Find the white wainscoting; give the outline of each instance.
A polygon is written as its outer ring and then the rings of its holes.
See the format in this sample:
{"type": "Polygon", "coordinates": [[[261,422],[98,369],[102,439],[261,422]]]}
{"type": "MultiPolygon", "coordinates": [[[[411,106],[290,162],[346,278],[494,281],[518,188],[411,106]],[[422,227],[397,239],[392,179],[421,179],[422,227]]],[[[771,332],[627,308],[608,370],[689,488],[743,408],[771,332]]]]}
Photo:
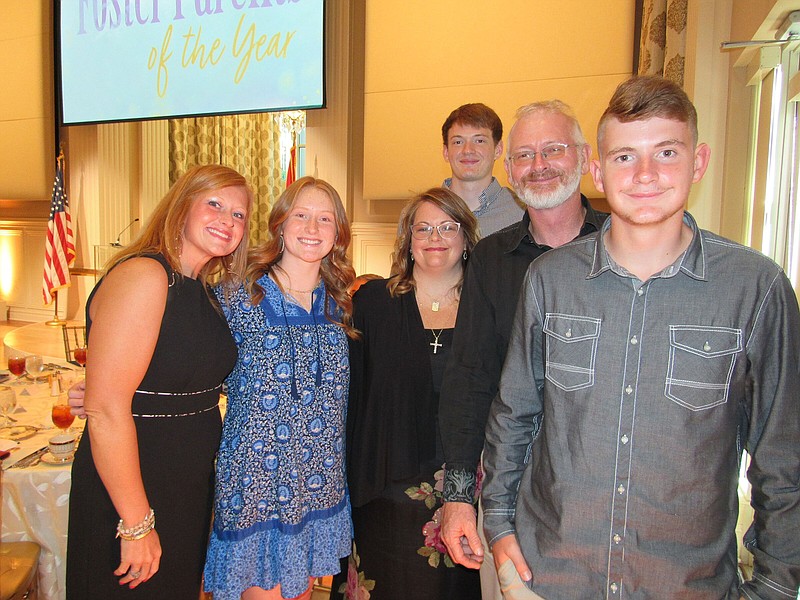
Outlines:
{"type": "Polygon", "coordinates": [[[370,274],[376,274],[386,278],[389,274],[391,265],[391,256],[396,236],[396,224],[391,224],[356,222],[351,224],[352,238],[352,249],[353,265],[357,275],[370,274]]]}

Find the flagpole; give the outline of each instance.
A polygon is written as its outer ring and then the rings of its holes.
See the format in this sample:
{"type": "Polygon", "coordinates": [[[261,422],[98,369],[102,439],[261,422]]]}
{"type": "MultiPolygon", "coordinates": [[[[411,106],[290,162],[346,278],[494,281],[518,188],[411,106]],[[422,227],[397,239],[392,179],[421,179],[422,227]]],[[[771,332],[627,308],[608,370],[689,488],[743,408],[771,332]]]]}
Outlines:
{"type": "Polygon", "coordinates": [[[58,326],[62,325],[66,323],[66,321],[60,319],[58,313],[58,302],[59,290],[54,290],[53,294],[54,300],[54,314],[53,319],[46,321],[45,325],[52,326],[58,326]]]}

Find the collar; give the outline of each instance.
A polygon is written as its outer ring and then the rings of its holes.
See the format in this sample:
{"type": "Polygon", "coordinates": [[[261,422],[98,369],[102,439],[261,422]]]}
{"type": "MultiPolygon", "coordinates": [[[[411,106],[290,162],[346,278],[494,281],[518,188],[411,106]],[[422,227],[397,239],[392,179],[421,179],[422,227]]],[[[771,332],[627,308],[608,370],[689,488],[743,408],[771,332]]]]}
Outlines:
{"type": "MultiPolygon", "coordinates": [[[[681,272],[696,280],[703,281],[707,280],[706,269],[706,256],[703,236],[696,222],[689,212],[684,211],[683,222],[692,230],[692,239],[688,247],[674,262],[659,273],[655,274],[650,278],[670,278],[681,272]]],[[[605,271],[610,270],[619,275],[630,278],[630,273],[612,259],[605,247],[604,234],[612,226],[610,217],[597,232],[593,260],[587,279],[595,277],[605,271]]]]}
{"type": "MultiPolygon", "coordinates": [[[[513,235],[509,235],[504,250],[505,253],[511,253],[523,244],[533,245],[545,249],[550,249],[549,246],[541,245],[537,244],[532,238],[530,234],[530,215],[526,209],[523,213],[523,217],[513,229],[513,235]]],[[[585,196],[581,193],[581,203],[585,211],[584,223],[577,237],[581,237],[599,231],[605,220],[607,223],[607,214],[596,211],[585,196]]]]}
{"type": "MultiPolygon", "coordinates": [[[[479,196],[479,205],[477,209],[472,212],[477,216],[478,216],[487,211],[496,200],[503,188],[495,177],[492,177],[490,184],[483,190],[479,196]]],[[[444,179],[443,187],[450,189],[452,184],[452,177],[444,179]]]]}

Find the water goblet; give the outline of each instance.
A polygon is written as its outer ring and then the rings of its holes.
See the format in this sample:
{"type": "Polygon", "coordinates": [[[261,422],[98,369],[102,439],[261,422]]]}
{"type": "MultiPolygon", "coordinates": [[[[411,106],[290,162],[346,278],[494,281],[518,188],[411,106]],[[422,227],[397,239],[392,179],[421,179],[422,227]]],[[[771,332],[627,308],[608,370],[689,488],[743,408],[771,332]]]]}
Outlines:
{"type": "Polygon", "coordinates": [[[10,354],[7,359],[8,369],[10,372],[18,378],[24,374],[25,370],[25,356],[20,354],[10,354]]]}
{"type": "Polygon", "coordinates": [[[87,358],[87,350],[86,346],[75,348],[73,355],[75,360],[81,367],[85,367],[87,358]]]}
{"type": "Polygon", "coordinates": [[[42,376],[42,372],[44,368],[42,355],[30,355],[25,358],[25,369],[30,378],[31,378],[35,381],[42,376]]]}
{"type": "Polygon", "coordinates": [[[16,408],[17,402],[16,394],[12,388],[8,386],[0,386],[0,414],[3,418],[2,426],[10,425],[12,421],[9,415],[16,408]]]}
{"type": "Polygon", "coordinates": [[[61,394],[52,406],[51,413],[51,417],[54,425],[66,433],[74,421],[75,417],[71,412],[68,402],[66,394],[61,394]]]}

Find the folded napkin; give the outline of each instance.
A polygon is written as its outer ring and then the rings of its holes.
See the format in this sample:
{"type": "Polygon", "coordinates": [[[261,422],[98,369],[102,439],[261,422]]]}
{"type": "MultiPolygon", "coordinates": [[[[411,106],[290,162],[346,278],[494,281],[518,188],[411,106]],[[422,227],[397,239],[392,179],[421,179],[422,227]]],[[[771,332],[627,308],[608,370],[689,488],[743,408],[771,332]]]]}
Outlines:
{"type": "Polygon", "coordinates": [[[0,438],[0,451],[11,450],[19,446],[18,442],[11,440],[0,438]]]}

